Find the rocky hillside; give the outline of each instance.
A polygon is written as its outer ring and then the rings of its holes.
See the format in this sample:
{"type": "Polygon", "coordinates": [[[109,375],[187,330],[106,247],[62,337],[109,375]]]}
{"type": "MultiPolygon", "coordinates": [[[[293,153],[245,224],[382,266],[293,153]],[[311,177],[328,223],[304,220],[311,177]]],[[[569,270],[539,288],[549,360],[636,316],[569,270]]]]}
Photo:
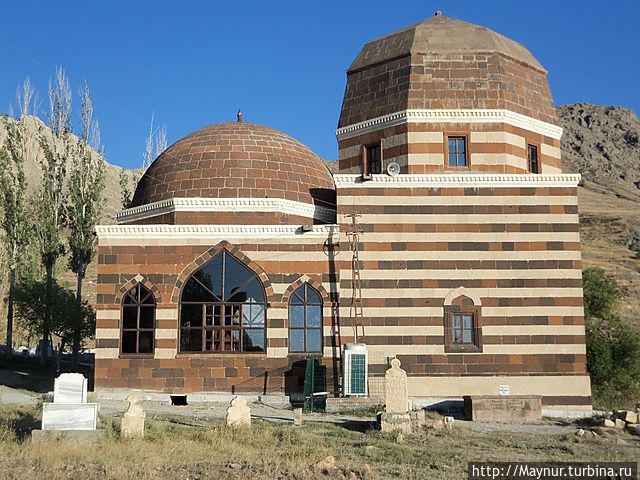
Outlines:
{"type": "Polygon", "coordinates": [[[562,142],[562,154],[565,171],[582,173],[585,183],[590,189],[633,200],[640,200],[640,121],[634,111],[616,106],[599,106],[580,103],[558,107],[558,112],[564,131],[562,142]]]}
{"type": "Polygon", "coordinates": [[[558,107],[558,112],[564,131],[562,142],[562,156],[565,171],[582,173],[584,186],[579,189],[579,204],[583,261],[584,265],[600,267],[616,278],[626,291],[621,307],[623,316],[640,323],[640,214],[638,202],[640,198],[640,121],[634,111],[616,106],[599,106],[581,103],[558,107]]]}

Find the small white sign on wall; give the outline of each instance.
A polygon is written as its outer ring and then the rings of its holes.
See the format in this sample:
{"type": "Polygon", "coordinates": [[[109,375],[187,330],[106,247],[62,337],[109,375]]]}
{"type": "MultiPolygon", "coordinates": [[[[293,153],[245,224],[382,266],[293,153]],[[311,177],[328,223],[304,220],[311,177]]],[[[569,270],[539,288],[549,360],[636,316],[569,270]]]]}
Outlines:
{"type": "Polygon", "coordinates": [[[508,396],[510,393],[509,385],[500,385],[498,394],[501,396],[508,396]]]}

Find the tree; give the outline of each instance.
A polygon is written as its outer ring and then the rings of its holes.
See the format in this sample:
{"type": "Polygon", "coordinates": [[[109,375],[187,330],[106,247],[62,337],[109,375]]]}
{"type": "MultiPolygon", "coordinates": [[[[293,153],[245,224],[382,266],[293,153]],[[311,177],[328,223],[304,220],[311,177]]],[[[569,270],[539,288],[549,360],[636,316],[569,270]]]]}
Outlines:
{"type": "MultiPolygon", "coordinates": [[[[64,246],[62,241],[61,230],[64,225],[65,205],[65,196],[63,190],[67,161],[71,153],[71,91],[64,69],[57,67],[54,81],[49,81],[49,97],[50,109],[49,124],[52,135],[50,140],[41,130],[39,137],[39,142],[44,154],[42,162],[42,183],[37,193],[35,201],[36,212],[36,233],[47,285],[53,285],[53,269],[58,258],[64,254],[64,246]]],[[[45,317],[41,349],[41,363],[47,363],[47,344],[50,332],[46,328],[51,323],[47,318],[51,313],[51,307],[45,296],[45,302],[42,306],[45,317]]]]}
{"type": "MultiPolygon", "coordinates": [[[[86,274],[86,269],[95,255],[97,240],[94,234],[94,229],[99,220],[104,201],[103,194],[105,186],[105,171],[104,152],[100,142],[100,136],[98,124],[93,117],[93,107],[88,86],[85,84],[80,93],[82,112],[81,116],[82,124],[80,139],[73,154],[71,169],[69,177],[69,191],[68,222],[70,229],[69,246],[71,255],[69,261],[71,269],[76,275],[76,300],[80,308],[82,301],[82,284],[86,274]]],[[[73,338],[73,366],[77,369],[80,345],[83,338],[77,336],[73,338]]],[[[75,328],[75,332],[80,333],[83,329],[75,328]]]]}
{"type": "Polygon", "coordinates": [[[623,291],[614,279],[607,276],[602,269],[590,267],[583,270],[583,282],[585,313],[585,326],[587,361],[587,366],[591,379],[594,398],[600,408],[620,407],[624,403],[632,404],[640,398],[640,329],[619,317],[617,307],[623,291]]]}
{"type": "MultiPolygon", "coordinates": [[[[42,336],[46,334],[48,338],[52,335],[59,337],[61,342],[61,351],[76,338],[85,338],[92,337],[95,331],[95,311],[85,299],[78,303],[73,292],[59,284],[56,280],[52,278],[51,282],[40,280],[26,280],[19,283],[16,289],[16,311],[17,317],[23,326],[33,335],[42,336]],[[50,307],[48,314],[43,307],[46,301],[50,307]]],[[[40,348],[46,348],[46,343],[40,348]]]]}
{"type": "Polygon", "coordinates": [[[11,352],[13,344],[14,293],[16,280],[16,272],[29,244],[29,217],[27,211],[26,196],[27,182],[24,169],[26,158],[29,153],[27,146],[27,132],[26,123],[30,108],[36,104],[37,98],[34,86],[28,78],[17,89],[17,98],[21,118],[15,119],[4,117],[3,121],[7,137],[0,151],[0,206],[3,212],[2,220],[0,224],[5,232],[4,243],[9,264],[9,289],[7,303],[7,328],[6,343],[7,351],[11,352]]]}
{"type": "Polygon", "coordinates": [[[583,279],[584,301],[585,317],[595,317],[604,318],[613,314],[622,295],[622,292],[616,281],[612,278],[607,276],[602,269],[594,267],[588,267],[583,270],[583,279]]]}
{"type": "MultiPolygon", "coordinates": [[[[119,182],[121,193],[121,200],[122,208],[126,209],[130,208],[132,203],[134,191],[131,185],[132,179],[124,168],[121,168],[119,176],[119,182]]],[[[133,183],[136,184],[136,177],[134,173],[133,178],[133,183]]]]}

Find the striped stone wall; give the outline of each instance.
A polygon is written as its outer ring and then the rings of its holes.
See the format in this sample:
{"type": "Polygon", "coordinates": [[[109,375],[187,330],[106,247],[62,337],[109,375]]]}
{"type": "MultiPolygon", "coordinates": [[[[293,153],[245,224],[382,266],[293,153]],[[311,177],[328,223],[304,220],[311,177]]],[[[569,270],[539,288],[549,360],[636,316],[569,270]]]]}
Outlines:
{"type": "Polygon", "coordinates": [[[560,156],[560,140],[555,138],[504,123],[492,123],[405,123],[346,138],[339,140],[339,173],[361,173],[362,152],[363,146],[381,142],[382,155],[385,168],[391,162],[399,163],[402,173],[415,174],[430,174],[450,171],[446,160],[446,135],[467,135],[469,155],[469,171],[508,174],[528,172],[526,144],[538,145],[539,159],[542,174],[556,174],[562,171],[560,156]]]}
{"type": "MultiPolygon", "coordinates": [[[[244,391],[285,394],[299,389],[306,357],[288,354],[288,297],[295,286],[307,281],[320,292],[324,300],[324,325],[327,332],[331,331],[337,312],[337,274],[333,267],[334,248],[326,231],[294,234],[258,239],[253,236],[237,236],[230,241],[204,241],[191,233],[195,227],[187,227],[185,234],[159,238],[142,238],[133,234],[114,237],[99,230],[95,385],[99,388],[141,388],[174,393],[206,391],[232,392],[244,391]],[[178,337],[180,288],[191,273],[223,248],[230,252],[256,273],[265,287],[267,298],[267,348],[264,354],[245,353],[241,354],[183,354],[178,352],[178,337]],[[154,292],[157,304],[154,354],[146,357],[120,354],[121,297],[137,283],[142,283],[154,292]]],[[[328,369],[328,384],[333,385],[335,380],[333,356],[321,360],[328,369]]],[[[332,338],[328,333],[324,341],[325,351],[334,351],[332,338]]],[[[128,227],[103,227],[121,232],[129,229],[144,229],[143,225],[128,227]]],[[[152,226],[151,231],[162,231],[162,226],[152,226]]]]}
{"type": "MultiPolygon", "coordinates": [[[[374,176],[373,181],[361,182],[357,176],[335,175],[338,196],[338,214],[343,244],[351,219],[345,215],[358,212],[362,231],[360,251],[365,340],[370,353],[371,393],[381,393],[381,380],[388,357],[398,356],[409,375],[410,394],[421,397],[458,397],[462,395],[497,394],[499,385],[509,384],[511,394],[542,395],[544,404],[576,408],[590,408],[590,388],[586,368],[576,176],[557,175],[547,178],[537,175],[459,177],[429,176],[374,176]],[[445,352],[444,307],[447,297],[462,295],[476,299],[481,309],[481,352],[451,353],[445,352]]],[[[341,316],[346,316],[351,298],[351,273],[346,256],[349,252],[342,252],[343,267],[340,271],[341,316]]],[[[351,329],[341,330],[342,343],[352,341],[351,329]]]]}

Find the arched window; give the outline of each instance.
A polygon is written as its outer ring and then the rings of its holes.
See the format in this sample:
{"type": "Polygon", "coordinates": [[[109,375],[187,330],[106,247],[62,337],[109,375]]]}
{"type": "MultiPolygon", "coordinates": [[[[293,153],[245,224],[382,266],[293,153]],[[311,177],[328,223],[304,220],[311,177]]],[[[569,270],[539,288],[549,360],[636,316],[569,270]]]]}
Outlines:
{"type": "Polygon", "coordinates": [[[153,354],[154,350],[154,333],[156,301],[151,291],[141,284],[137,284],[125,294],[122,302],[121,341],[121,354],[153,354]]]}
{"type": "Polygon", "coordinates": [[[266,307],[264,288],[258,277],[231,254],[223,250],[193,273],[185,283],[180,299],[180,352],[265,352],[265,329],[266,307]]]}
{"type": "Polygon", "coordinates": [[[293,292],[289,301],[289,351],[292,353],[318,353],[322,352],[322,301],[320,294],[312,287],[307,282],[293,292]]]}

